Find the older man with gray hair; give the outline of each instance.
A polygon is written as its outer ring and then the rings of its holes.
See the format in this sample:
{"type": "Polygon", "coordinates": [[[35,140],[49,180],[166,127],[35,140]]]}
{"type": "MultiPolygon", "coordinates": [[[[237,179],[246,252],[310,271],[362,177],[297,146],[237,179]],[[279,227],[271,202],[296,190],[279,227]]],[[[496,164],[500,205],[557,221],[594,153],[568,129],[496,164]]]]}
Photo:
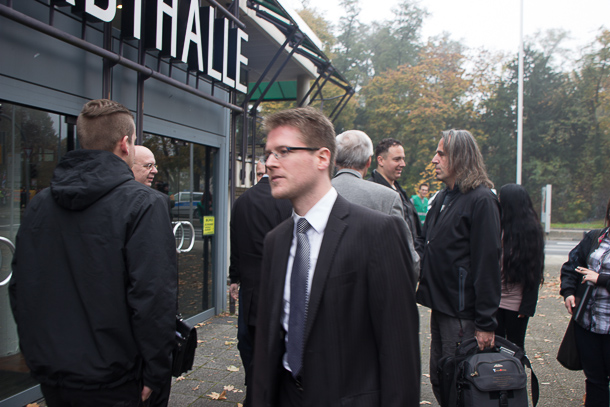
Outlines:
{"type": "Polygon", "coordinates": [[[419,257],[415,249],[410,229],[404,218],[402,200],[397,192],[380,184],[365,181],[364,178],[371,164],[374,151],[372,141],[366,133],[358,130],[349,130],[336,137],[337,147],[336,166],[338,171],[332,180],[332,184],[339,194],[349,201],[387,214],[396,216],[398,221],[408,230],[407,236],[409,248],[414,264],[414,271],[419,272],[419,257]]]}

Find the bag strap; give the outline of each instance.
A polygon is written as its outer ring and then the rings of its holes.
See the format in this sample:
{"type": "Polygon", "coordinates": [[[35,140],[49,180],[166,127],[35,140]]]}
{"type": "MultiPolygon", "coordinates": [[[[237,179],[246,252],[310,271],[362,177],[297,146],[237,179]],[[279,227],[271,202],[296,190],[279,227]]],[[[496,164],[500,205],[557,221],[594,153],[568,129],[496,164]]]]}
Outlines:
{"type": "Polygon", "coordinates": [[[521,362],[530,369],[531,375],[531,382],[532,398],[533,406],[535,407],[539,400],[539,382],[535,374],[528,357],[524,354],[521,359],[521,362]]]}
{"type": "MultiPolygon", "coordinates": [[[[507,352],[512,352],[515,357],[520,360],[522,364],[530,369],[531,375],[531,386],[533,407],[535,407],[539,400],[539,382],[535,374],[530,361],[522,349],[504,338],[496,336],[495,338],[496,344],[496,351],[503,352],[502,348],[507,352]]],[[[461,343],[456,352],[456,354],[466,355],[476,353],[478,353],[478,344],[475,337],[461,343]]]]}

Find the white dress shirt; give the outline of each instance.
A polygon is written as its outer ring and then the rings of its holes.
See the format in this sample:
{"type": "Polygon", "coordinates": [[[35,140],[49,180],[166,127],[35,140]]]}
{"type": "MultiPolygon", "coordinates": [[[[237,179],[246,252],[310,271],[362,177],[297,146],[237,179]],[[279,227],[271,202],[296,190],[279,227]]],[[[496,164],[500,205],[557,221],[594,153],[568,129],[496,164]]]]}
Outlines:
{"type": "MultiPolygon", "coordinates": [[[[308,301],[317,261],[329,216],[338,195],[336,189],[332,188],[303,216],[311,226],[306,233],[309,240],[310,250],[310,265],[308,273],[307,290],[308,301]]],[[[296,229],[298,220],[302,218],[293,211],[292,215],[294,222],[293,235],[287,267],[285,284],[284,288],[282,325],[286,333],[285,341],[287,344],[289,332],[288,332],[290,308],[291,274],[297,247],[297,234],[296,229]]],[[[290,371],[287,361],[287,356],[285,352],[283,359],[283,367],[290,371]]]]}

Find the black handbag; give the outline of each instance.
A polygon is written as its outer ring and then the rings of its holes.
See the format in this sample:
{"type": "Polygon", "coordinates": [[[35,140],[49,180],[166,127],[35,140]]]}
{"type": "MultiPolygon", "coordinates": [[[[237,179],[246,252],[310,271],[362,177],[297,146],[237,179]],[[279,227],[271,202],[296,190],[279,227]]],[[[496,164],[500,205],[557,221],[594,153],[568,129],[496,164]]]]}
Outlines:
{"type": "Polygon", "coordinates": [[[187,322],[183,320],[180,316],[176,316],[175,346],[173,352],[172,376],[177,377],[186,372],[192,369],[197,345],[197,333],[195,328],[187,322]]]}
{"type": "Polygon", "coordinates": [[[574,330],[574,326],[575,322],[573,318],[571,318],[561,343],[559,347],[556,359],[564,368],[571,370],[582,370],[582,366],[578,350],[575,339],[574,330]]]}
{"type": "Polygon", "coordinates": [[[579,353],[576,343],[574,333],[574,325],[577,321],[581,321],[588,302],[590,301],[594,285],[589,282],[586,284],[579,284],[577,291],[575,294],[575,306],[573,309],[571,318],[561,343],[559,347],[556,359],[561,365],[567,369],[577,371],[582,369],[579,353]]]}

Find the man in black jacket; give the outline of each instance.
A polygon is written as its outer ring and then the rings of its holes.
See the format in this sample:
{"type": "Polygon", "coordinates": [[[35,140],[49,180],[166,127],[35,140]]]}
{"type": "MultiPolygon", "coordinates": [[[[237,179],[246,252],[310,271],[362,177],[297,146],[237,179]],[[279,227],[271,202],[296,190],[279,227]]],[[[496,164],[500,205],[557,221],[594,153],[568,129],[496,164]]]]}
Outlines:
{"type": "Polygon", "coordinates": [[[11,306],[18,328],[21,350],[34,378],[39,381],[48,406],[137,406],[160,388],[170,373],[175,326],[177,276],[176,271],[175,243],[170,223],[168,203],[164,196],[135,181],[133,173],[135,130],[133,116],[127,108],[111,100],[94,100],[85,104],[77,122],[77,132],[82,149],[66,153],[55,170],[50,188],[43,190],[32,199],[23,217],[17,238],[10,289],[11,306]]]}
{"type": "Polygon", "coordinates": [[[238,347],[245,371],[245,382],[248,387],[245,403],[246,407],[251,405],[250,389],[258,304],[263,244],[266,234],[292,214],[292,206],[289,200],[272,198],[268,175],[266,175],[264,161],[257,161],[256,170],[263,173],[257,184],[242,194],[235,202],[232,209],[230,228],[230,237],[231,249],[229,274],[231,295],[235,300],[239,299],[238,338],[238,347]]]}
{"type": "Polygon", "coordinates": [[[417,249],[421,258],[420,280],[416,298],[419,303],[432,309],[430,325],[431,329],[430,378],[436,398],[440,403],[440,390],[437,372],[438,361],[445,356],[454,355],[457,344],[475,336],[481,350],[494,345],[494,333],[497,323],[494,315],[498,309],[501,293],[500,257],[501,250],[500,239],[501,233],[499,203],[496,196],[490,189],[493,185],[487,176],[483,160],[475,140],[469,132],[462,130],[444,131],[433,160],[437,178],[448,186],[436,198],[425,220],[422,237],[417,241],[417,249]]]}
{"type": "Polygon", "coordinates": [[[412,234],[414,240],[421,235],[421,224],[416,210],[408,195],[400,185],[398,181],[405,166],[405,156],[404,149],[400,141],[392,138],[385,138],[376,146],[375,153],[377,164],[377,169],[373,170],[371,178],[369,180],[393,189],[399,194],[402,202],[405,221],[406,221],[412,234]]]}

